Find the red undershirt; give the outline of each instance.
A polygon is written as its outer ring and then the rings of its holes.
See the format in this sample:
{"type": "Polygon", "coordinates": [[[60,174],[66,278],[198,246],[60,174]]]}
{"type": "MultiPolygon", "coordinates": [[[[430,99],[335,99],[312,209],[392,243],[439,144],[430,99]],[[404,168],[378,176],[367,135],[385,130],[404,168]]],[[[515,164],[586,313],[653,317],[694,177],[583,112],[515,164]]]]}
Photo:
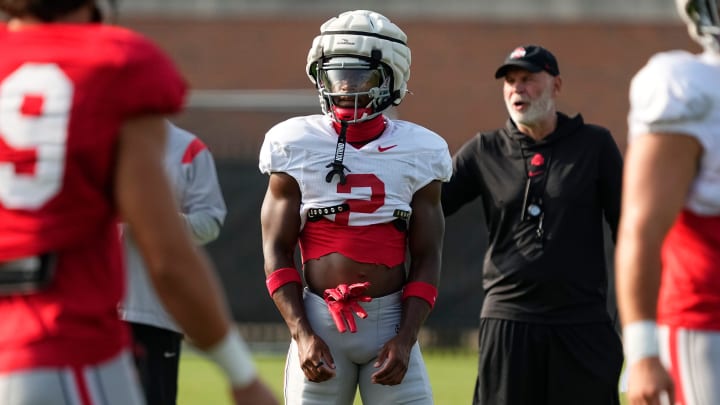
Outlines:
{"type": "Polygon", "coordinates": [[[313,259],[317,259],[331,253],[339,253],[355,261],[362,263],[380,264],[391,268],[401,264],[405,261],[406,245],[406,233],[397,229],[393,222],[363,226],[353,226],[339,225],[332,221],[324,218],[318,221],[307,222],[300,235],[299,244],[303,263],[313,259]]]}

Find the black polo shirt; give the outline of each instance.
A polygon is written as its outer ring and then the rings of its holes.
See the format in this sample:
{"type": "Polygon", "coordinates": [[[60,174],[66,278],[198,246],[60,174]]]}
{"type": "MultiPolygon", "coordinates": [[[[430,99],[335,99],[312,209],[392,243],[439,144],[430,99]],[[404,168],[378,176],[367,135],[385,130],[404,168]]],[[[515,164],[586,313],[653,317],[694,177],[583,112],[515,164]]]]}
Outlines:
{"type": "Polygon", "coordinates": [[[490,242],[484,260],[483,287],[485,295],[481,317],[541,323],[573,323],[600,322],[609,320],[606,305],[608,284],[604,246],[603,220],[607,221],[614,241],[619,217],[622,169],[622,157],[608,129],[585,123],[580,115],[571,118],[558,112],[557,129],[539,142],[519,132],[511,119],[503,129],[480,133],[465,144],[453,158],[454,173],[451,180],[443,185],[442,202],[445,215],[450,215],[477,197],[481,197],[490,242]]]}

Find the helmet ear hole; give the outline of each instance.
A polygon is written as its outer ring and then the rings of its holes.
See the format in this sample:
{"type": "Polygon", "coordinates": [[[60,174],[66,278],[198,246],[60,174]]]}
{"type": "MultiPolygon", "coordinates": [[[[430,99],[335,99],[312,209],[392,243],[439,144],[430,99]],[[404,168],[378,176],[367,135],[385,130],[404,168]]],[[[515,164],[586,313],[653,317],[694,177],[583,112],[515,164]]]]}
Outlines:
{"type": "Polygon", "coordinates": [[[314,83],[316,84],[316,87],[319,86],[319,80],[317,80],[318,76],[318,71],[317,66],[318,68],[318,64],[317,62],[310,64],[309,71],[309,75],[314,83]]]}

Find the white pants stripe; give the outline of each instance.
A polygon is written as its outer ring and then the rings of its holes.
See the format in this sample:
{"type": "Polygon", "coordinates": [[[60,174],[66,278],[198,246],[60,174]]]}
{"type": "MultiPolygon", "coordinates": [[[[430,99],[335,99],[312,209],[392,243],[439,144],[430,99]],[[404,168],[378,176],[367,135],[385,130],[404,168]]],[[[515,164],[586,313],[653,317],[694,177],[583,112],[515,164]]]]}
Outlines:
{"type": "Polygon", "coordinates": [[[671,372],[675,378],[677,400],[684,405],[703,405],[720,404],[720,332],[693,330],[660,326],[659,331],[659,338],[661,346],[661,359],[663,363],[671,372]]]}

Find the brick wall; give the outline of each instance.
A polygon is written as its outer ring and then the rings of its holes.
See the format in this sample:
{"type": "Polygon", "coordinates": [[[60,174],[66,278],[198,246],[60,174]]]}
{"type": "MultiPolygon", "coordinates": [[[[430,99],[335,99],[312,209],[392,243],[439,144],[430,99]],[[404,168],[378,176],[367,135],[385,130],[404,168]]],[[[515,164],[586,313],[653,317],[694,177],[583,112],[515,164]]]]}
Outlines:
{"type": "MultiPolygon", "coordinates": [[[[453,151],[477,131],[499,127],[506,118],[501,92],[501,83],[493,78],[494,71],[511,49],[518,45],[532,43],[543,45],[555,53],[558,59],[564,83],[559,102],[561,110],[570,113],[581,112],[587,121],[609,127],[624,151],[628,84],[633,74],[656,51],[675,48],[697,50],[680,23],[549,23],[537,22],[499,23],[475,20],[443,21],[394,19],[406,31],[413,54],[412,71],[409,87],[413,94],[407,96],[398,111],[400,117],[427,126],[445,137],[453,151]]],[[[198,89],[312,89],[304,73],[307,50],[325,16],[315,19],[176,19],[166,20],[147,18],[125,19],[122,23],[151,37],[170,53],[186,75],[192,87],[198,89]]],[[[253,159],[262,136],[271,125],[293,113],[262,114],[189,111],[177,119],[180,124],[199,133],[220,156],[253,159]]]]}

